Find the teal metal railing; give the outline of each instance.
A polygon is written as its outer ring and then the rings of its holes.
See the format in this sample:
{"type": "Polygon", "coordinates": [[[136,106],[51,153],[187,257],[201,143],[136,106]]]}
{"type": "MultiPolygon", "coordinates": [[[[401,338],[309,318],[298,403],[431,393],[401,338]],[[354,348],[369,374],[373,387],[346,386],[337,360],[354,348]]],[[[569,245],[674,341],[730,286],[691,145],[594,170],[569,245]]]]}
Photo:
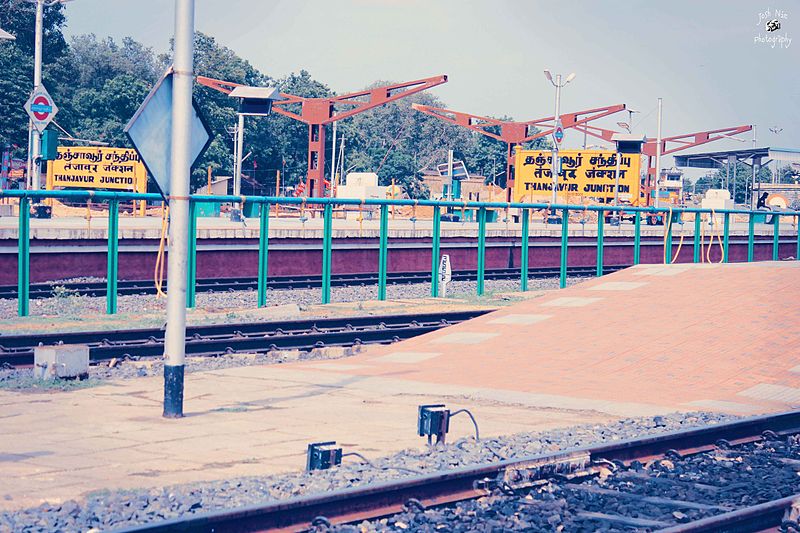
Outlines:
{"type": "MultiPolygon", "coordinates": [[[[566,287],[569,244],[569,216],[571,212],[594,212],[598,215],[596,275],[603,275],[605,239],[605,217],[633,213],[634,239],[633,264],[641,263],[642,215],[695,215],[693,257],[695,263],[703,261],[704,243],[701,239],[702,215],[724,216],[721,240],[722,261],[727,262],[730,242],[731,215],[748,215],[747,261],[754,261],[755,216],[765,213],[747,210],[713,210],[696,208],[587,206],[561,204],[418,200],[396,200],[324,198],[292,198],[252,196],[243,200],[260,205],[260,233],[258,251],[258,306],[266,306],[269,250],[269,214],[271,206],[314,206],[322,210],[323,227],[322,244],[322,303],[329,303],[331,299],[333,212],[334,206],[378,206],[380,211],[378,277],[378,298],[385,301],[388,270],[389,207],[394,206],[433,206],[431,257],[431,296],[439,295],[438,269],[441,247],[441,209],[477,210],[478,245],[477,250],[477,294],[482,295],[485,291],[487,217],[489,209],[521,209],[521,230],[520,291],[528,290],[530,217],[537,211],[561,214],[559,286],[566,287]]],[[[107,201],[109,205],[107,272],[107,314],[117,313],[117,286],[119,267],[119,204],[123,201],[164,201],[161,195],[96,191],[32,191],[0,190],[0,198],[18,198],[20,204],[18,223],[18,316],[28,316],[30,309],[30,201],[48,198],[79,200],[107,201]]],[[[194,195],[190,203],[186,306],[190,308],[196,306],[197,203],[242,203],[243,197],[194,195]]],[[[785,211],[772,214],[772,260],[780,259],[780,220],[793,217],[797,229],[795,258],[800,257],[800,211],[785,211]]],[[[665,261],[673,262],[673,244],[672,223],[667,222],[665,230],[665,261]]]]}

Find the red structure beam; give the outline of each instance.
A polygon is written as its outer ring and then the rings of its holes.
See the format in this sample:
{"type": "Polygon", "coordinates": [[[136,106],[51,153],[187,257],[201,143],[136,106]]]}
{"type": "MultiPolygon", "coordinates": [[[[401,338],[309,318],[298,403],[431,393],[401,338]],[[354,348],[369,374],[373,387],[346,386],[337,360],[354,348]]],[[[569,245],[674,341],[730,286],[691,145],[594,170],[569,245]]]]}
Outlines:
{"type": "MultiPolygon", "coordinates": [[[[514,178],[514,146],[552,134],[555,127],[555,116],[550,116],[523,122],[498,120],[490,117],[481,116],[419,104],[412,104],[413,109],[435,117],[455,125],[467,128],[507,144],[507,164],[506,169],[507,183],[507,196],[509,200],[514,178]],[[494,132],[489,128],[499,128],[500,134],[494,132]],[[530,133],[533,128],[539,129],[536,133],[530,133]]],[[[573,128],[616,113],[625,110],[625,104],[614,105],[575,112],[561,114],[561,120],[564,129],[573,128]]]]}
{"type": "MultiPolygon", "coordinates": [[[[350,117],[376,107],[431,88],[447,82],[447,75],[442,75],[384,86],[333,97],[307,98],[285,93],[281,93],[285,100],[274,102],[272,107],[274,112],[304,123],[309,126],[308,147],[308,167],[306,179],[306,190],[312,196],[320,197],[324,195],[325,139],[325,125],[350,117]],[[336,113],[336,106],[346,108],[336,113]]],[[[198,76],[197,81],[201,84],[227,94],[240,84],[198,76]]]]}
{"type": "MultiPolygon", "coordinates": [[[[742,125],[733,127],[684,134],[661,138],[661,148],[662,156],[671,154],[710,142],[738,135],[752,130],[752,125],[742,125]]],[[[658,142],[657,138],[647,137],[642,147],[642,153],[648,156],[647,177],[645,187],[648,200],[654,184],[653,180],[657,172],[654,166],[657,152],[658,142]]],[[[611,143],[614,135],[619,132],[588,125],[579,125],[575,129],[589,135],[611,143]]]]}

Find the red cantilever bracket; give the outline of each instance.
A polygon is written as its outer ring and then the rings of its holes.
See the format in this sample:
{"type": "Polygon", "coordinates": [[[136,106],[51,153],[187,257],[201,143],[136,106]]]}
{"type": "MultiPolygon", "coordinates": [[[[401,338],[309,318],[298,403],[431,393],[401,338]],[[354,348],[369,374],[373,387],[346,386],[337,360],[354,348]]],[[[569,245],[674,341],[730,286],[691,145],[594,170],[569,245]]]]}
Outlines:
{"type": "MultiPolygon", "coordinates": [[[[306,180],[306,190],[314,196],[324,196],[325,136],[324,126],[338,120],[350,117],[373,108],[428,89],[447,82],[447,75],[433,77],[378,87],[334,97],[307,98],[285,93],[280,94],[286,99],[274,102],[272,109],[277,113],[309,125],[308,171],[306,180]],[[335,106],[351,106],[349,109],[336,113],[335,106]],[[293,110],[297,105],[301,106],[299,114],[293,110]]],[[[199,75],[196,80],[201,84],[227,94],[240,84],[204,77],[199,75]]]]}
{"type": "MultiPolygon", "coordinates": [[[[508,121],[419,104],[411,104],[414,109],[458,126],[464,127],[508,144],[506,173],[507,179],[508,198],[510,201],[510,190],[513,185],[514,171],[514,145],[521,144],[553,133],[555,126],[555,117],[551,116],[524,122],[508,121]],[[500,132],[496,134],[491,128],[499,128],[500,132]],[[531,128],[537,128],[536,133],[531,133],[531,128]]],[[[614,105],[575,112],[561,114],[561,119],[564,129],[573,128],[607,116],[625,110],[625,104],[614,105]]]]}
{"type": "MultiPolygon", "coordinates": [[[[710,142],[753,130],[751,125],[743,125],[733,127],[690,133],[661,138],[662,155],[667,155],[710,142]]],[[[648,205],[650,191],[653,187],[653,180],[656,175],[655,160],[657,154],[658,142],[657,138],[648,138],[642,146],[642,153],[648,157],[647,174],[647,180],[645,184],[645,189],[648,199],[648,205]]],[[[608,142],[612,142],[612,137],[618,132],[587,125],[579,125],[574,129],[608,142]]]]}

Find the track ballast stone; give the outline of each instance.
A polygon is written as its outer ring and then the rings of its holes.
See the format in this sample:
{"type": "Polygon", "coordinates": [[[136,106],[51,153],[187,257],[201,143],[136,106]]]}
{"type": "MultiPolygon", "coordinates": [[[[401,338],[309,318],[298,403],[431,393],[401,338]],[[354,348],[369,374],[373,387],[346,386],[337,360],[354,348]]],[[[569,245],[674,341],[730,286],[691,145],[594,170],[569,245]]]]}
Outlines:
{"type": "Polygon", "coordinates": [[[526,433],[477,441],[473,438],[461,439],[450,444],[430,450],[426,448],[408,450],[386,457],[371,459],[371,464],[358,463],[347,458],[342,466],[330,470],[309,472],[300,471],[274,475],[185,484],[162,488],[92,493],[82,500],[46,504],[18,511],[0,512],[0,532],[87,531],[94,527],[101,531],[160,520],[178,518],[186,515],[267,503],[296,496],[315,494],[407,477],[470,465],[538,454],[595,443],[625,440],[653,434],[730,421],[737,417],[716,413],[699,412],[621,420],[610,424],[578,426],[544,432],[526,433]]]}
{"type": "MultiPolygon", "coordinates": [[[[106,312],[106,298],[65,294],[57,297],[31,300],[30,316],[55,316],[101,314],[106,312]]],[[[197,309],[238,310],[257,307],[257,290],[198,293],[196,297],[197,309]]],[[[303,306],[321,303],[321,288],[307,289],[269,289],[267,293],[268,305],[297,304],[303,306]]],[[[166,310],[166,299],[150,295],[123,295],[118,297],[118,313],[125,314],[159,313],[166,310]]],[[[331,287],[331,302],[338,303],[366,301],[377,299],[377,285],[331,287]]],[[[425,298],[430,296],[430,283],[387,285],[387,299],[425,298]]],[[[472,296],[476,294],[477,281],[455,281],[447,284],[448,297],[472,296]]],[[[485,280],[486,293],[519,291],[520,281],[516,280],[485,280]]],[[[528,286],[530,291],[557,289],[560,283],[557,278],[531,278],[528,286]]],[[[13,299],[0,299],[0,316],[11,317],[17,315],[17,302],[13,299]]],[[[579,283],[587,277],[569,277],[568,285],[579,283]]]]}

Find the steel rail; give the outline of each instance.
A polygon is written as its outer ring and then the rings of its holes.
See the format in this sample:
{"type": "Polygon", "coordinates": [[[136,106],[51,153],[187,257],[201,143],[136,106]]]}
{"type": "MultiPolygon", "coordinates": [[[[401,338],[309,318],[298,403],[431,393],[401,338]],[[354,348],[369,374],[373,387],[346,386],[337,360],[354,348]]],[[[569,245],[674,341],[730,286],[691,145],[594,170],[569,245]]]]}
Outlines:
{"type": "MultiPolygon", "coordinates": [[[[800,504],[800,494],[794,494],[787,497],[753,506],[743,508],[695,521],[666,528],[660,529],[659,533],[731,533],[752,532],[772,529],[782,524],[785,514],[794,506],[800,504]]],[[[797,530],[796,525],[792,529],[797,530]]]]}
{"type": "MultiPolygon", "coordinates": [[[[67,281],[30,284],[30,299],[42,299],[56,296],[56,290],[62,290],[66,294],[74,294],[95,297],[106,296],[107,281],[87,282],[71,282],[67,281]]],[[[205,293],[212,292],[228,292],[236,290],[255,290],[258,286],[258,278],[206,278],[196,280],[196,291],[205,293]]],[[[286,290],[308,288],[317,288],[322,286],[322,276],[314,275],[300,276],[275,276],[267,279],[267,288],[275,290],[286,290]]],[[[357,286],[378,283],[378,273],[352,273],[350,274],[333,274],[331,280],[332,286],[357,286]]],[[[152,294],[156,292],[152,280],[119,280],[117,292],[119,295],[152,294]]],[[[389,273],[387,281],[390,285],[395,284],[430,283],[431,273],[426,271],[389,273]]],[[[517,279],[520,274],[519,268],[489,269],[485,274],[485,279],[517,279]]],[[[529,268],[529,278],[543,278],[559,276],[558,267],[529,268]]],[[[453,271],[453,281],[473,281],[477,279],[477,270],[453,271]]],[[[17,297],[17,285],[0,286],[0,299],[13,299],[17,297]]],[[[592,275],[596,272],[594,266],[569,267],[568,275],[592,275]]],[[[604,266],[604,272],[609,273],[625,268],[626,265],[604,266]]]]}
{"type": "MultiPolygon", "coordinates": [[[[383,343],[409,338],[485,314],[485,310],[443,313],[336,318],[328,319],[248,323],[187,327],[186,353],[192,355],[217,355],[236,352],[263,353],[278,349],[311,349],[315,347],[346,346],[357,344],[383,343]]],[[[74,344],[87,344],[90,348],[90,361],[99,361],[130,356],[143,357],[163,355],[164,330],[152,328],[145,329],[44,334],[36,335],[0,336],[0,362],[13,366],[28,366],[34,363],[34,349],[35,345],[74,344]]]]}
{"type": "MultiPolygon", "coordinates": [[[[295,531],[309,528],[317,517],[323,517],[333,525],[383,517],[402,511],[412,498],[426,507],[446,504],[487,495],[490,488],[551,477],[563,465],[585,466],[593,461],[621,461],[642,460],[672,452],[688,454],[711,449],[722,439],[731,443],[757,441],[766,430],[785,435],[800,433],[800,410],[778,414],[753,417],[731,422],[607,444],[580,447],[562,451],[438,472],[395,481],[294,498],[236,509],[217,511],[120,529],[119,533],[159,533],[171,531],[213,532],[239,532],[273,530],[295,531]]],[[[743,508],[740,512],[742,520],[749,515],[743,508]]]]}

